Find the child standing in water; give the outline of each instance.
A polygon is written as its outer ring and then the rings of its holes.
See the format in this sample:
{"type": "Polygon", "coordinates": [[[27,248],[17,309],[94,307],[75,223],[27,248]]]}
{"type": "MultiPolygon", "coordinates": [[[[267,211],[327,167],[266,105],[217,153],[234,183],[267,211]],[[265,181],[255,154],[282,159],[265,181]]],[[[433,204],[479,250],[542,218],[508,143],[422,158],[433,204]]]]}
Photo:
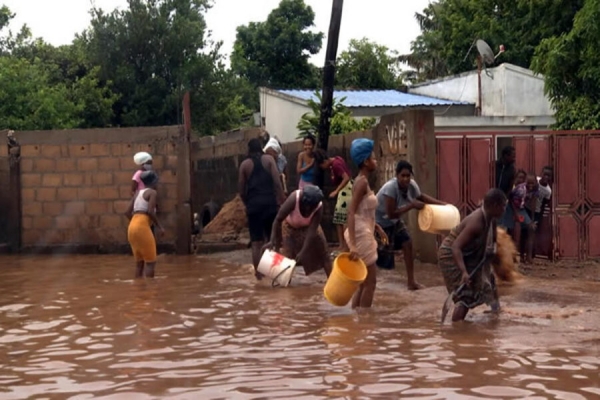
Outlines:
{"type": "Polygon", "coordinates": [[[128,228],[128,238],[136,263],[136,278],[144,276],[150,278],[154,278],[157,253],[156,242],[151,229],[152,224],[156,225],[159,229],[161,234],[164,234],[164,230],[157,218],[156,213],[156,196],[157,198],[156,186],[158,182],[158,176],[152,171],[145,171],[140,174],[140,178],[145,187],[137,192],[133,197],[125,214],[130,221],[128,228]]]}
{"type": "Polygon", "coordinates": [[[368,308],[372,305],[376,284],[377,262],[377,243],[375,237],[375,229],[386,243],[388,238],[382,228],[375,223],[375,212],[378,204],[376,196],[369,186],[368,176],[376,170],[377,164],[373,154],[374,141],[362,138],[353,141],[350,150],[351,158],[359,167],[360,171],[354,182],[352,193],[352,198],[348,212],[347,223],[348,228],[345,233],[345,238],[351,252],[351,259],[361,259],[366,264],[368,271],[367,277],[354,296],[352,303],[353,308],[361,307],[368,308]]]}
{"type": "Polygon", "coordinates": [[[300,176],[299,185],[299,189],[303,188],[307,185],[314,185],[315,176],[315,160],[313,152],[316,144],[315,136],[310,135],[305,137],[303,141],[304,151],[299,153],[297,161],[297,172],[300,176]]]}

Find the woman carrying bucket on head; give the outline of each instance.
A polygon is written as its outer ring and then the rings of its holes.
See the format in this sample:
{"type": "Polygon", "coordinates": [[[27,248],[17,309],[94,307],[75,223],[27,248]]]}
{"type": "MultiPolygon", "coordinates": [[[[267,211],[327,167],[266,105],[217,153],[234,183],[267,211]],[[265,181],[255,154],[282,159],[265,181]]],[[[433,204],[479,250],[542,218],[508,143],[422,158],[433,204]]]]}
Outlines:
{"type": "Polygon", "coordinates": [[[324,193],[316,186],[308,185],[302,189],[294,191],[282,205],[273,224],[271,240],[264,248],[270,248],[276,252],[281,248],[281,254],[288,258],[295,259],[304,269],[307,276],[322,268],[329,277],[331,270],[331,263],[328,253],[328,246],[323,232],[320,227],[323,211],[322,202],[324,193]]]}
{"type": "Polygon", "coordinates": [[[376,170],[377,164],[373,154],[374,141],[362,138],[354,140],[351,145],[350,154],[353,161],[359,168],[359,173],[354,182],[351,202],[348,212],[347,224],[348,228],[345,232],[345,238],[350,250],[351,259],[361,258],[367,268],[368,272],[367,277],[354,296],[351,307],[371,307],[373,300],[376,284],[377,262],[377,243],[375,237],[375,229],[386,242],[387,236],[381,227],[375,223],[375,212],[377,208],[377,198],[369,185],[368,176],[376,170]]]}

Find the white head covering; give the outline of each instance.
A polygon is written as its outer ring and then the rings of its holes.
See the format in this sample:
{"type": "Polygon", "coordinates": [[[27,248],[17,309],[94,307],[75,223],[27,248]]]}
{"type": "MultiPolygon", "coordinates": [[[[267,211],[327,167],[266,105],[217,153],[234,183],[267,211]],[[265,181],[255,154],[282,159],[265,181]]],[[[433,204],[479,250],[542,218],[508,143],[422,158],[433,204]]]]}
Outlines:
{"type": "Polygon", "coordinates": [[[263,150],[265,152],[270,148],[274,150],[278,156],[279,155],[283,152],[280,145],[276,138],[271,138],[267,143],[263,150]]]}
{"type": "Polygon", "coordinates": [[[134,161],[136,165],[142,165],[152,160],[152,156],[148,153],[146,152],[139,152],[134,155],[134,161]]]}

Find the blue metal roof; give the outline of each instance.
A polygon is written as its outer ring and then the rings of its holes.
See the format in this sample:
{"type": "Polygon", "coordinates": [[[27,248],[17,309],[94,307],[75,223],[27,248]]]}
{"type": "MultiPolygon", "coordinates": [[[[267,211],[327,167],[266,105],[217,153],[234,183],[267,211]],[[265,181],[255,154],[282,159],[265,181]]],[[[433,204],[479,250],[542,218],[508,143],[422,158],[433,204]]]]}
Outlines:
{"type": "MultiPolygon", "coordinates": [[[[346,97],[344,105],[348,107],[400,107],[450,105],[467,105],[471,103],[445,100],[421,95],[406,93],[395,90],[346,90],[344,91],[334,91],[334,98],[339,98],[346,97]]],[[[277,92],[307,101],[310,99],[317,100],[312,90],[277,90],[277,92]]]]}

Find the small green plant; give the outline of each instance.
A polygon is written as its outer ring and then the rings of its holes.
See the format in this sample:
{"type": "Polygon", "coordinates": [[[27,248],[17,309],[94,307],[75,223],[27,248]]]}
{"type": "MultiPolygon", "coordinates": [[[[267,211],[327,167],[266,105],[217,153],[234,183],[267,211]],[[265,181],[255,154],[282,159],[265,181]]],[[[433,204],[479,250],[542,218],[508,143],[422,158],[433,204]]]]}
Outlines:
{"type": "MultiPolygon", "coordinates": [[[[334,97],[332,108],[332,114],[330,128],[330,135],[337,135],[369,129],[375,125],[375,118],[366,118],[359,120],[352,117],[352,112],[342,103],[346,100],[346,96],[338,99],[334,97]]],[[[311,109],[311,112],[305,113],[297,124],[297,128],[300,132],[297,138],[303,138],[309,135],[318,136],[318,130],[321,112],[321,106],[322,98],[319,92],[315,90],[315,96],[318,101],[311,99],[308,101],[308,105],[311,109]]]]}

